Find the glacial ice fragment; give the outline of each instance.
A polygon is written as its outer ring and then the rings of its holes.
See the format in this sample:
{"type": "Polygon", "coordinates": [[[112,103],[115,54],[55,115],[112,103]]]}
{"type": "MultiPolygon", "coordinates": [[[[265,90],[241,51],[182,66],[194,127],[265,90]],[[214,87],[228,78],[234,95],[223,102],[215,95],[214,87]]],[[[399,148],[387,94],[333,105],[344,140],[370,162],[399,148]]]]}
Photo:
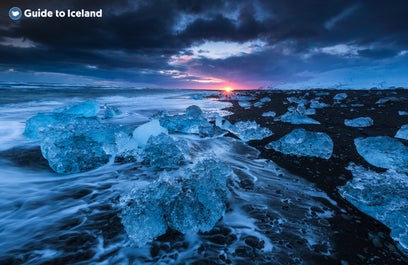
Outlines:
{"type": "Polygon", "coordinates": [[[160,125],[168,129],[169,133],[179,133],[196,134],[200,134],[200,127],[206,127],[213,126],[206,119],[203,114],[201,110],[198,106],[193,105],[188,107],[185,114],[170,116],[166,114],[163,114],[159,117],[160,125]]]}
{"type": "Polygon", "coordinates": [[[261,107],[266,103],[270,102],[272,100],[268,97],[264,97],[262,98],[258,101],[255,103],[254,102],[254,107],[261,107]]]}
{"type": "Polygon", "coordinates": [[[260,125],[254,121],[244,121],[236,122],[235,124],[231,124],[229,121],[223,120],[217,120],[216,122],[217,126],[221,127],[221,128],[229,131],[234,134],[243,141],[248,142],[246,141],[257,140],[261,140],[273,134],[273,133],[270,129],[262,127],[260,127],[260,125]]]}
{"type": "Polygon", "coordinates": [[[325,103],[319,102],[318,100],[314,99],[312,99],[310,103],[310,108],[316,109],[328,107],[329,105],[325,103]]]}
{"type": "Polygon", "coordinates": [[[289,123],[297,125],[302,124],[320,124],[320,122],[312,118],[306,116],[302,114],[297,111],[289,111],[277,118],[275,120],[289,123]]]}
{"type": "Polygon", "coordinates": [[[275,117],[276,116],[276,112],[270,111],[266,112],[265,112],[261,115],[264,117],[275,117]]]}
{"type": "Polygon", "coordinates": [[[115,144],[114,127],[109,125],[102,124],[95,116],[99,109],[99,104],[93,101],[89,101],[76,105],[60,108],[48,113],[41,113],[27,120],[24,134],[28,139],[40,141],[42,154],[48,161],[51,168],[58,173],[63,174],[69,174],[81,172],[93,169],[107,163],[110,157],[116,150],[115,144]]]}
{"type": "Polygon", "coordinates": [[[249,109],[252,105],[251,102],[247,101],[238,101],[238,105],[243,108],[249,109]]]}
{"type": "Polygon", "coordinates": [[[152,136],[156,136],[162,133],[167,134],[168,130],[160,125],[160,124],[159,120],[155,119],[152,120],[142,125],[141,125],[134,130],[133,133],[133,137],[138,147],[143,148],[145,147],[147,142],[151,135],[152,136]]]}
{"type": "Polygon", "coordinates": [[[407,116],[408,115],[408,111],[404,111],[400,110],[399,112],[398,110],[398,114],[401,116],[407,116]]]}
{"type": "Polygon", "coordinates": [[[366,161],[372,165],[377,167],[389,169],[393,169],[399,172],[408,172],[408,148],[398,140],[394,138],[386,136],[376,136],[378,137],[356,138],[354,141],[357,151],[366,161]]]}
{"type": "Polygon", "coordinates": [[[58,108],[53,111],[54,113],[58,113],[66,115],[73,115],[77,117],[86,117],[84,118],[96,117],[97,113],[98,113],[100,108],[100,104],[97,101],[93,100],[89,100],[82,103],[66,106],[67,107],[58,108]]]}
{"type": "Polygon", "coordinates": [[[121,114],[121,112],[118,108],[106,105],[104,107],[105,111],[104,109],[104,118],[106,119],[110,119],[115,117],[116,116],[121,114]]]}
{"type": "Polygon", "coordinates": [[[396,172],[393,170],[388,170],[383,173],[378,173],[353,164],[351,164],[346,168],[351,171],[353,175],[353,179],[340,188],[339,186],[339,194],[363,212],[382,222],[391,229],[391,237],[398,242],[397,246],[408,254],[408,180],[406,174],[396,172]]]}
{"type": "Polygon", "coordinates": [[[226,207],[227,193],[228,192],[226,183],[232,171],[229,167],[224,164],[211,159],[206,159],[196,164],[192,169],[187,169],[169,172],[163,172],[158,180],[141,189],[133,189],[129,195],[122,196],[121,200],[123,208],[121,216],[124,227],[129,236],[137,246],[142,246],[166,232],[167,228],[171,228],[183,233],[188,233],[201,231],[204,232],[212,229],[223,215],[226,207]]]}
{"type": "MultiPolygon", "coordinates": [[[[186,160],[183,150],[187,148],[179,147],[176,141],[174,141],[172,137],[164,133],[162,133],[156,136],[151,135],[146,144],[145,149],[143,153],[144,157],[144,161],[152,167],[160,169],[175,169],[181,166],[186,160]]],[[[179,143],[180,146],[183,143],[179,143]]]]}
{"type": "Polygon", "coordinates": [[[369,127],[373,125],[374,124],[373,120],[369,117],[357,117],[359,118],[351,119],[345,119],[344,123],[346,126],[353,127],[369,127]]]}
{"type": "Polygon", "coordinates": [[[343,92],[344,93],[339,93],[334,96],[333,99],[333,100],[337,101],[341,101],[347,98],[348,96],[347,94],[343,92]]]}
{"type": "Polygon", "coordinates": [[[310,132],[303,129],[296,129],[291,132],[280,139],[276,141],[271,142],[264,147],[268,149],[273,149],[279,152],[290,155],[302,156],[319,157],[324,159],[328,159],[331,157],[333,150],[333,142],[331,138],[325,133],[321,132],[310,132]]]}
{"type": "Polygon", "coordinates": [[[398,131],[395,136],[397,138],[408,140],[408,124],[404,124],[406,125],[402,125],[400,129],[398,131]]]}

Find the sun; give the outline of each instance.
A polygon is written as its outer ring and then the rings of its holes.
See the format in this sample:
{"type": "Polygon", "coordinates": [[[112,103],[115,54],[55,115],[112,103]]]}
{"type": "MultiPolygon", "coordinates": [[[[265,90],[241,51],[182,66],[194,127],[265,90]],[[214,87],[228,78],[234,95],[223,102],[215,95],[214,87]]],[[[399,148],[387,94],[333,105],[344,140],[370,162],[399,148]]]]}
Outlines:
{"type": "Polygon", "coordinates": [[[234,91],[233,88],[232,88],[229,86],[223,88],[224,92],[229,93],[233,92],[234,91]]]}

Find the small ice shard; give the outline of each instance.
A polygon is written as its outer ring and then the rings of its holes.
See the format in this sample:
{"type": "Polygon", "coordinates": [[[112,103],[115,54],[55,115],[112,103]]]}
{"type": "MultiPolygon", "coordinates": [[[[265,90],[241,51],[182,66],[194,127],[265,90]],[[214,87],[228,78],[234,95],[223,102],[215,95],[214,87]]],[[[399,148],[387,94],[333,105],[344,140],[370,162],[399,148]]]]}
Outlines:
{"type": "Polygon", "coordinates": [[[224,164],[211,159],[207,159],[198,163],[191,169],[186,169],[182,171],[164,172],[158,180],[141,189],[133,189],[130,194],[122,197],[121,202],[123,207],[121,215],[122,221],[126,231],[129,236],[137,246],[142,246],[165,233],[169,227],[183,233],[188,233],[201,231],[203,232],[210,231],[224,214],[226,207],[227,195],[228,191],[226,182],[232,172],[230,168],[224,164]]]}
{"type": "Polygon", "coordinates": [[[243,108],[249,108],[253,105],[248,101],[238,101],[238,105],[243,108]]]}
{"type": "Polygon", "coordinates": [[[402,110],[398,111],[398,114],[401,116],[407,116],[408,115],[408,111],[400,111],[402,110]]]}
{"type": "Polygon", "coordinates": [[[295,97],[289,97],[287,98],[288,102],[293,103],[295,103],[301,105],[306,105],[310,102],[307,99],[295,97]]]}
{"type": "Polygon", "coordinates": [[[391,229],[391,237],[398,243],[397,246],[403,251],[408,252],[408,181],[406,174],[396,172],[393,170],[388,170],[383,173],[378,173],[353,164],[351,164],[346,168],[351,171],[353,175],[353,179],[340,188],[339,186],[339,194],[363,212],[382,222],[391,229]]]}
{"type": "Polygon", "coordinates": [[[268,97],[264,97],[262,98],[258,101],[255,103],[254,102],[254,107],[261,107],[266,103],[270,102],[272,100],[268,97]]]}
{"type": "Polygon", "coordinates": [[[270,111],[266,112],[265,112],[261,115],[264,117],[275,117],[276,116],[276,112],[270,111]]]}
{"type": "Polygon", "coordinates": [[[357,151],[366,161],[372,165],[377,167],[389,169],[393,169],[399,172],[408,172],[408,147],[406,146],[396,139],[391,137],[385,136],[378,136],[376,137],[360,138],[356,138],[354,141],[357,151]]]}
{"type": "Polygon", "coordinates": [[[402,101],[405,99],[403,98],[396,97],[394,96],[389,96],[391,97],[382,98],[377,101],[376,104],[386,104],[390,102],[397,102],[402,101]]]}
{"type": "Polygon", "coordinates": [[[369,127],[373,125],[374,124],[373,120],[369,117],[357,117],[359,118],[351,119],[345,119],[344,123],[346,126],[353,127],[369,127]]]}
{"type": "Polygon", "coordinates": [[[55,109],[53,113],[60,113],[66,115],[73,115],[77,117],[83,117],[87,118],[92,117],[96,117],[97,113],[99,112],[100,106],[98,102],[94,100],[89,100],[82,103],[77,104],[55,109]]]}
{"type": "Polygon", "coordinates": [[[95,116],[99,109],[99,104],[93,101],[87,101],[87,102],[75,105],[57,109],[49,113],[41,113],[27,120],[24,134],[28,139],[40,141],[42,155],[47,159],[51,168],[58,173],[63,174],[71,174],[90,170],[101,166],[107,163],[112,155],[116,152],[115,139],[115,127],[101,123],[95,116]]]}
{"type": "Polygon", "coordinates": [[[314,99],[312,100],[311,100],[310,104],[310,108],[315,109],[324,108],[329,106],[328,104],[317,101],[319,100],[314,99]]]}
{"type": "Polygon", "coordinates": [[[148,140],[143,153],[145,163],[149,164],[152,167],[160,169],[175,169],[181,166],[186,160],[183,150],[184,149],[179,147],[172,137],[164,133],[154,136],[152,135],[148,140]]]}
{"type": "Polygon", "coordinates": [[[115,117],[116,116],[121,114],[121,112],[118,108],[106,105],[104,107],[105,111],[104,109],[104,118],[106,119],[110,119],[115,117]]]}
{"type": "Polygon", "coordinates": [[[160,125],[160,124],[159,120],[155,119],[153,119],[147,123],[143,124],[136,128],[133,132],[133,137],[138,147],[143,148],[145,147],[147,142],[151,135],[152,136],[156,136],[162,133],[167,134],[168,134],[168,130],[160,125]]]}
{"type": "Polygon", "coordinates": [[[312,118],[306,116],[302,114],[297,111],[289,111],[277,118],[275,120],[289,123],[297,125],[300,124],[320,124],[320,122],[312,118]]]}
{"type": "Polygon", "coordinates": [[[347,94],[343,92],[344,93],[339,93],[334,96],[333,99],[333,100],[337,101],[341,101],[347,98],[348,96],[347,94]]]}
{"type": "Polygon", "coordinates": [[[310,132],[303,129],[296,129],[291,132],[280,139],[272,142],[266,145],[265,148],[269,149],[273,149],[279,152],[290,155],[303,156],[317,157],[325,159],[329,159],[331,157],[333,150],[333,142],[331,138],[325,133],[321,132],[310,132]]]}
{"type": "Polygon", "coordinates": [[[234,124],[232,124],[227,121],[226,121],[222,124],[223,123],[219,120],[217,125],[221,127],[221,128],[229,131],[234,134],[243,141],[248,142],[246,141],[257,140],[261,140],[273,134],[271,130],[267,128],[262,127],[254,121],[243,121],[237,122],[234,124]]]}
{"type": "Polygon", "coordinates": [[[207,121],[203,114],[201,110],[198,106],[193,105],[188,107],[185,114],[170,116],[166,114],[163,114],[159,117],[160,125],[168,129],[169,133],[179,133],[196,134],[200,134],[200,127],[207,127],[213,125],[207,121]]]}
{"type": "Polygon", "coordinates": [[[395,136],[397,138],[408,140],[408,124],[404,125],[402,125],[400,129],[398,131],[395,136]]]}

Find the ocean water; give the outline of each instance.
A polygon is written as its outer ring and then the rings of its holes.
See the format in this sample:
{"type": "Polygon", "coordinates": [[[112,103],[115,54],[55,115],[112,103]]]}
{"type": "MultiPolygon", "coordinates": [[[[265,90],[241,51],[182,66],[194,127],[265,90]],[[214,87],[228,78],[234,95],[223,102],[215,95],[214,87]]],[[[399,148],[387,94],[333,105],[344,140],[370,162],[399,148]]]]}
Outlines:
{"type": "MultiPolygon", "coordinates": [[[[231,166],[233,173],[228,182],[228,202],[225,214],[210,232],[182,234],[176,231],[170,231],[144,246],[135,246],[126,233],[121,221],[122,208],[121,199],[134,189],[152,182],[159,178],[160,172],[136,162],[111,162],[106,165],[91,171],[68,175],[60,175],[52,171],[42,156],[38,143],[29,141],[22,136],[26,120],[38,113],[50,111],[56,108],[93,99],[101,103],[119,109],[122,113],[108,122],[136,128],[160,111],[167,111],[171,114],[181,113],[190,105],[198,105],[207,117],[224,116],[230,114],[225,110],[231,103],[215,100],[219,92],[203,91],[117,88],[77,87],[26,84],[22,85],[3,85],[0,89],[0,221],[0,264],[336,264],[341,259],[335,256],[334,233],[329,221],[336,211],[342,212],[337,203],[311,183],[288,172],[271,161],[259,158],[259,151],[239,140],[229,137],[202,138],[192,135],[173,135],[187,143],[192,164],[206,156],[231,166]]],[[[176,174],[177,170],[167,172],[170,176],[176,174]]]]}

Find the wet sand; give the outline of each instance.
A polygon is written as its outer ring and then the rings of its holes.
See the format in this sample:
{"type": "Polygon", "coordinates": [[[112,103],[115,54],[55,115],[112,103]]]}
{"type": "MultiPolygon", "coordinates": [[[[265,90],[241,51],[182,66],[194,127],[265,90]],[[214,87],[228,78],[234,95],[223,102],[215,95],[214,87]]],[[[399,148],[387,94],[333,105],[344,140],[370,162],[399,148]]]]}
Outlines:
{"type": "MultiPolygon", "coordinates": [[[[262,158],[270,159],[290,172],[313,183],[319,188],[327,193],[344,211],[337,210],[331,221],[331,226],[334,231],[335,249],[335,255],[342,264],[407,264],[408,259],[396,246],[389,234],[390,230],[385,225],[363,213],[340,196],[336,188],[343,185],[352,178],[351,172],[345,169],[350,161],[381,173],[385,170],[374,167],[367,163],[357,152],[353,140],[358,137],[379,136],[389,136],[393,137],[401,126],[408,123],[408,116],[399,115],[398,111],[408,111],[408,90],[373,90],[357,91],[323,90],[301,91],[235,91],[235,95],[252,96],[256,99],[250,100],[252,107],[243,109],[234,98],[226,98],[234,105],[230,109],[234,114],[227,118],[230,122],[245,121],[255,121],[263,127],[271,129],[274,134],[260,141],[250,141],[249,144],[259,150],[262,158]],[[303,128],[310,131],[323,132],[327,133],[335,143],[332,157],[328,160],[316,158],[285,155],[272,149],[265,149],[265,145],[284,136],[296,128],[303,128]],[[274,117],[262,117],[263,112],[274,111],[277,117],[285,113],[289,106],[297,106],[287,101],[288,97],[304,98],[308,100],[315,99],[330,105],[316,110],[316,114],[309,116],[321,123],[314,125],[295,125],[278,121],[274,121],[274,117]],[[364,116],[370,117],[375,121],[373,126],[365,128],[346,127],[343,120],[364,116]],[[264,97],[268,97],[272,100],[259,107],[254,107],[253,103],[264,97]],[[341,101],[334,102],[333,98],[336,94],[345,92],[348,97],[341,101]],[[384,100],[383,104],[377,101],[384,100]]],[[[407,141],[401,140],[407,145],[407,141]]]]}

